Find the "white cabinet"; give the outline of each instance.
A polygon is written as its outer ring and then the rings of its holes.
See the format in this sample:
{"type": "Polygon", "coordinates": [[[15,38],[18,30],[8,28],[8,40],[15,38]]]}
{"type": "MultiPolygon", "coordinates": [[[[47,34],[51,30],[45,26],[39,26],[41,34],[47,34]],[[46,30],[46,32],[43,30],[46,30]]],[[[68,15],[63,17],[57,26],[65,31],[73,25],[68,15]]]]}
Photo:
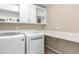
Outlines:
{"type": "Polygon", "coordinates": [[[29,18],[28,13],[29,15],[29,5],[27,4],[21,4],[20,7],[20,22],[23,23],[28,23],[29,18]]]}
{"type": "Polygon", "coordinates": [[[44,24],[48,23],[47,22],[47,17],[46,12],[46,8],[38,6],[37,7],[36,12],[37,10],[37,16],[36,14],[37,18],[37,23],[44,24]]]}
{"type": "Polygon", "coordinates": [[[29,23],[36,23],[36,6],[34,5],[29,5],[29,23]]]}
{"type": "Polygon", "coordinates": [[[21,4],[20,7],[20,19],[21,23],[35,23],[36,21],[36,6],[31,4],[21,4]]]}
{"type": "Polygon", "coordinates": [[[34,24],[46,24],[47,22],[46,8],[35,5],[31,4],[21,4],[20,7],[20,23],[34,24]]]}
{"type": "Polygon", "coordinates": [[[36,23],[36,6],[31,4],[21,4],[20,6],[16,4],[17,5],[9,4],[1,4],[0,7],[0,13],[1,11],[0,16],[0,22],[5,23],[29,23],[27,24],[31,23],[29,24],[34,23],[32,24],[36,23]],[[19,18],[20,16],[20,20],[19,18]],[[19,7],[20,7],[20,8],[19,9],[19,7]],[[1,15],[1,13],[2,13],[2,14],[1,15]],[[4,15],[3,16],[3,14],[4,14],[4,15]],[[14,17],[14,15],[15,15],[15,16],[14,17]]]}
{"type": "Polygon", "coordinates": [[[10,4],[0,4],[0,9],[13,12],[19,12],[19,10],[18,5],[10,4]]]}
{"type": "Polygon", "coordinates": [[[0,4],[0,23],[19,23],[20,22],[19,15],[19,4],[15,5],[17,4],[0,4]]]}
{"type": "Polygon", "coordinates": [[[30,4],[20,4],[20,6],[17,4],[13,5],[15,4],[1,4],[0,7],[0,22],[5,23],[19,23],[32,24],[46,24],[47,20],[46,12],[46,8],[41,7],[36,5],[30,4]]]}
{"type": "Polygon", "coordinates": [[[37,16],[46,17],[46,8],[43,7],[37,6],[37,16]]]}

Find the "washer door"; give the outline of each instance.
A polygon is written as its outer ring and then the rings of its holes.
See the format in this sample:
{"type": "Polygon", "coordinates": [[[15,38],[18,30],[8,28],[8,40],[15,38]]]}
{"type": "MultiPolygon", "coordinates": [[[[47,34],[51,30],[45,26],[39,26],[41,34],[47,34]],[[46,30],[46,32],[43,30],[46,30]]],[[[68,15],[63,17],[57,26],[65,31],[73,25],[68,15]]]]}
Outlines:
{"type": "Polygon", "coordinates": [[[24,39],[21,35],[20,37],[15,36],[17,37],[12,36],[10,37],[4,37],[2,40],[0,37],[0,54],[24,54],[25,52],[25,44],[24,39]]]}

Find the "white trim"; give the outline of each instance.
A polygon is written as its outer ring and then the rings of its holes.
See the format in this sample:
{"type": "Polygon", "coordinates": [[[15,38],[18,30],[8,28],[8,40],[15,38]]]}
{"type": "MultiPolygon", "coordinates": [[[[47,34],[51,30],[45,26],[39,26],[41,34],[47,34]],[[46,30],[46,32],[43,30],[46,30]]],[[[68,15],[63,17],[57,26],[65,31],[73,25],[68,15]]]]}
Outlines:
{"type": "Polygon", "coordinates": [[[64,54],[60,52],[46,45],[46,49],[47,48],[59,54],[64,54]]]}

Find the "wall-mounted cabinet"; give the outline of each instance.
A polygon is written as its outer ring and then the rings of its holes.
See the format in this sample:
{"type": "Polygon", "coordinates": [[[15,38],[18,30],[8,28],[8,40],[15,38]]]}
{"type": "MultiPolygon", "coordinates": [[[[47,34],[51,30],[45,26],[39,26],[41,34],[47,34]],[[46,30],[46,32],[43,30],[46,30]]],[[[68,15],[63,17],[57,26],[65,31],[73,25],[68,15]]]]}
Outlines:
{"type": "Polygon", "coordinates": [[[27,3],[27,5],[25,4],[21,4],[20,7],[20,22],[23,23],[28,23],[29,17],[28,18],[29,11],[29,7],[27,3]]]}
{"type": "Polygon", "coordinates": [[[35,5],[27,4],[21,4],[20,7],[20,19],[21,23],[29,23],[27,24],[32,23],[36,23],[36,6],[35,5]]]}
{"type": "Polygon", "coordinates": [[[19,23],[20,22],[19,15],[20,14],[19,11],[19,5],[11,4],[0,4],[0,23],[19,23]]]}
{"type": "Polygon", "coordinates": [[[19,12],[19,8],[18,5],[14,4],[0,4],[0,9],[13,12],[17,12],[18,13],[19,12]]]}
{"type": "Polygon", "coordinates": [[[36,5],[28,4],[21,4],[20,7],[20,19],[21,23],[34,24],[46,24],[47,20],[46,13],[46,8],[41,7],[36,5]]]}
{"type": "Polygon", "coordinates": [[[37,16],[37,22],[42,24],[46,24],[47,22],[47,17],[46,12],[46,8],[38,6],[37,5],[36,12],[37,10],[36,14],[37,12],[36,18],[37,16]]]}
{"type": "Polygon", "coordinates": [[[36,6],[34,5],[29,5],[29,23],[36,23],[36,6]]]}
{"type": "Polygon", "coordinates": [[[38,6],[39,5],[27,4],[19,4],[21,5],[15,4],[1,4],[0,7],[0,22],[5,23],[18,23],[31,24],[42,24],[40,25],[45,24],[46,24],[47,20],[46,12],[46,8],[38,6]]]}

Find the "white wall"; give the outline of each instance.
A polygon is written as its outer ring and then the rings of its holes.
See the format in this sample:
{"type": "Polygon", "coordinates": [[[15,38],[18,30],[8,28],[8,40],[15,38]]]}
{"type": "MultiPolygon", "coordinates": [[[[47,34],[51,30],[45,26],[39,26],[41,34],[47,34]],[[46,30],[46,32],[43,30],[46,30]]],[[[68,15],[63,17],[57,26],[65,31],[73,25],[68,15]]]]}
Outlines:
{"type": "Polygon", "coordinates": [[[47,9],[48,22],[46,27],[45,28],[45,29],[50,30],[55,30],[62,31],[75,32],[79,32],[79,4],[52,4],[48,6],[47,9]],[[59,26],[59,29],[56,29],[56,26],[58,28],[59,26]]]}

